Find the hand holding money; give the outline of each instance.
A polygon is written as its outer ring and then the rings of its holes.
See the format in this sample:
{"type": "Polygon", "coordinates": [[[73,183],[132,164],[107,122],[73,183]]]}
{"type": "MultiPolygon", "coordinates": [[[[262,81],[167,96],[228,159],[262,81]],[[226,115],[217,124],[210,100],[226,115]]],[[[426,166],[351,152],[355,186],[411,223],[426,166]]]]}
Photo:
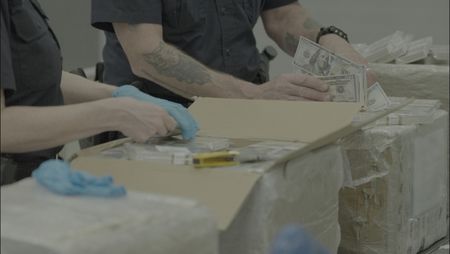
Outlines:
{"type": "MultiPolygon", "coordinates": [[[[320,38],[320,44],[322,47],[330,49],[334,54],[341,56],[346,59],[347,59],[356,64],[366,66],[368,65],[368,61],[346,41],[340,37],[333,34],[329,34],[320,38]]],[[[377,82],[377,78],[374,72],[370,69],[366,69],[366,73],[367,87],[369,87],[377,82]]]]}
{"type": "Polygon", "coordinates": [[[347,75],[340,75],[332,76],[318,77],[320,80],[325,81],[328,86],[329,84],[329,92],[333,97],[332,101],[339,102],[358,102],[359,94],[356,92],[358,91],[357,84],[356,76],[353,74],[349,74],[347,75]]]}
{"type": "Polygon", "coordinates": [[[381,110],[387,107],[390,103],[388,98],[379,84],[375,82],[375,84],[368,89],[367,84],[375,80],[374,74],[364,65],[357,64],[309,40],[305,38],[301,37],[298,46],[293,62],[294,72],[299,73],[313,75],[326,82],[330,86],[329,93],[334,97],[333,101],[338,102],[359,102],[364,106],[368,106],[368,109],[374,111],[381,110]],[[370,77],[370,81],[366,80],[370,77]]]}
{"type": "Polygon", "coordinates": [[[324,82],[315,77],[308,75],[296,73],[292,73],[290,74],[283,74],[275,79],[258,86],[259,91],[258,98],[292,100],[303,100],[326,101],[330,101],[332,98],[328,92],[329,86],[324,82]]]}

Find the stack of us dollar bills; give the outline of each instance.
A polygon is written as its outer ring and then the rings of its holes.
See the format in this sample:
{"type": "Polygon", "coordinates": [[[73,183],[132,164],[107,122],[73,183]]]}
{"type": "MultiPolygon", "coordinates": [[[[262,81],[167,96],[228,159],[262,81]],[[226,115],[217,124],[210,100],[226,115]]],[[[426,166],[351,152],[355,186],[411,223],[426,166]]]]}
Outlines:
{"type": "Polygon", "coordinates": [[[368,88],[366,76],[366,66],[355,63],[334,53],[318,44],[311,41],[303,37],[300,37],[298,46],[293,61],[293,66],[294,72],[311,75],[315,76],[324,81],[330,86],[330,93],[334,97],[333,101],[338,102],[352,102],[359,103],[365,108],[371,111],[376,111],[385,109],[390,105],[390,101],[379,84],[375,83],[368,88]]]}

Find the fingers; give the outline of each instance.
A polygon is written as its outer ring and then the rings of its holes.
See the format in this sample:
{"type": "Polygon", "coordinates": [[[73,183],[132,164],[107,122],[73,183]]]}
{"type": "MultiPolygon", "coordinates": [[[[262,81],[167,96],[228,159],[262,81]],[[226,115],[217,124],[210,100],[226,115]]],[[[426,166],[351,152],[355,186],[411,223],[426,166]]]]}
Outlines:
{"type": "Polygon", "coordinates": [[[174,117],[178,124],[182,132],[182,135],[184,139],[189,140],[193,138],[196,134],[198,130],[198,126],[196,122],[190,113],[183,106],[179,105],[175,105],[175,106],[170,108],[169,110],[169,114],[173,117],[174,117]]]}
{"type": "Polygon", "coordinates": [[[120,131],[125,135],[140,143],[146,142],[149,138],[157,136],[163,137],[174,131],[178,125],[176,120],[165,110],[159,106],[144,102],[133,100],[128,100],[124,102],[127,103],[125,111],[127,115],[122,121],[120,131]]]}
{"type": "Polygon", "coordinates": [[[285,79],[290,83],[297,86],[310,88],[315,90],[317,91],[324,92],[328,91],[329,87],[325,82],[313,76],[301,74],[291,73],[293,74],[283,74],[281,77],[285,79]]]}
{"type": "Polygon", "coordinates": [[[330,101],[332,100],[332,96],[329,93],[325,92],[319,92],[316,90],[306,87],[300,87],[296,89],[297,94],[296,95],[303,98],[307,100],[322,101],[330,101]]]}
{"type": "Polygon", "coordinates": [[[283,88],[285,96],[286,97],[282,99],[292,100],[296,97],[296,100],[303,100],[324,101],[330,101],[332,100],[332,96],[327,92],[321,92],[311,88],[307,87],[298,86],[288,83],[283,85],[283,88]]]}
{"type": "Polygon", "coordinates": [[[170,133],[174,132],[174,131],[177,127],[177,123],[175,119],[169,115],[165,116],[167,117],[163,117],[163,119],[164,127],[167,132],[165,135],[169,134],[170,133]]]}

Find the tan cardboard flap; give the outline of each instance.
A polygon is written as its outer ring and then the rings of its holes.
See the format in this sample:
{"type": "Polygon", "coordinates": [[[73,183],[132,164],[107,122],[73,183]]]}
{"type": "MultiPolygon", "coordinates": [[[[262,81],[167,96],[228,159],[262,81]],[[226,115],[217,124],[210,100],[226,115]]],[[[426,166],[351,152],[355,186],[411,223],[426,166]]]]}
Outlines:
{"type": "Polygon", "coordinates": [[[227,228],[254,185],[261,175],[257,173],[245,172],[240,171],[203,169],[199,170],[188,166],[175,166],[149,161],[132,161],[81,156],[72,161],[72,167],[76,169],[87,171],[95,175],[110,175],[114,177],[116,183],[124,186],[129,190],[179,196],[194,199],[211,209],[218,219],[219,228],[223,230],[227,228]]]}
{"type": "Polygon", "coordinates": [[[413,102],[414,100],[413,98],[409,98],[409,99],[399,105],[398,105],[387,110],[381,111],[369,118],[363,121],[357,122],[336,130],[326,135],[319,138],[312,143],[310,143],[296,151],[293,152],[277,160],[275,164],[279,164],[284,163],[292,159],[299,157],[308,152],[315,149],[333,142],[339,138],[344,137],[358,130],[372,122],[400,109],[413,102]]]}
{"type": "Polygon", "coordinates": [[[353,103],[319,102],[286,101],[274,100],[252,100],[232,99],[210,98],[199,98],[190,106],[189,110],[194,116],[199,123],[200,130],[198,135],[203,136],[221,137],[243,139],[260,139],[290,141],[294,141],[310,143],[315,141],[322,137],[341,129],[351,124],[352,118],[361,108],[359,104],[353,103]]]}

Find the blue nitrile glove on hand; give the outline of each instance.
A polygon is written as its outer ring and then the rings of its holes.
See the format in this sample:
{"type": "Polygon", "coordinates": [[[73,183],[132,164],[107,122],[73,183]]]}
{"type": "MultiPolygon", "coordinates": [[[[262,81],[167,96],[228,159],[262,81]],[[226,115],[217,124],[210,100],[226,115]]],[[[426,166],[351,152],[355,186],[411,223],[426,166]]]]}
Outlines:
{"type": "Polygon", "coordinates": [[[40,165],[37,169],[33,171],[32,175],[38,183],[55,193],[65,195],[82,195],[106,197],[118,197],[123,196],[127,193],[123,186],[116,186],[113,184],[113,180],[111,176],[102,177],[98,177],[90,175],[85,172],[73,170],[67,162],[59,160],[47,160],[40,165]]]}
{"type": "Polygon", "coordinates": [[[166,110],[176,121],[181,130],[183,138],[187,140],[194,138],[198,130],[198,126],[192,115],[188,112],[186,108],[179,104],[171,102],[167,100],[156,98],[142,92],[134,86],[128,85],[124,85],[119,87],[113,91],[113,97],[131,97],[138,100],[143,101],[157,105],[166,110]]]}
{"type": "Polygon", "coordinates": [[[289,225],[284,227],[281,231],[277,236],[273,244],[270,254],[332,254],[316,240],[311,237],[304,229],[303,227],[295,225],[289,225]]]}

